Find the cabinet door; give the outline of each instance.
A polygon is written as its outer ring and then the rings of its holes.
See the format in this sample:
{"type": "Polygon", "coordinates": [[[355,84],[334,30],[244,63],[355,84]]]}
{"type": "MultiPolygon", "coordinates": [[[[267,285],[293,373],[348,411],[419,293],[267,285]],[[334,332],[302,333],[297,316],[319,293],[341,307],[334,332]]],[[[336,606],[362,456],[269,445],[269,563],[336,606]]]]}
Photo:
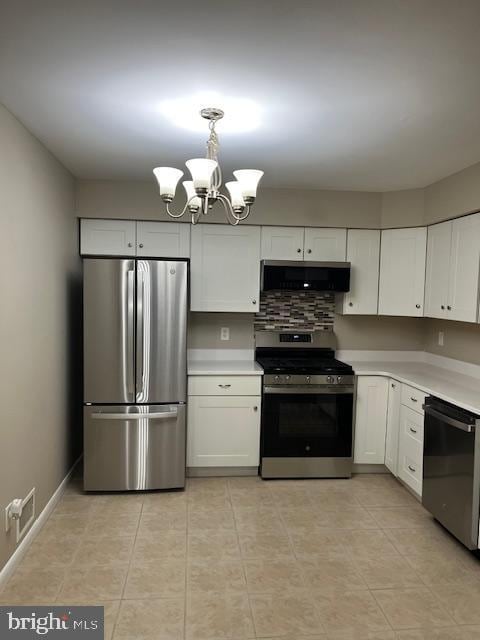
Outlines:
{"type": "Polygon", "coordinates": [[[398,477],[400,478],[421,497],[422,492],[423,470],[423,415],[403,405],[402,404],[400,415],[399,451],[398,460],[398,477]]]}
{"type": "Polygon", "coordinates": [[[191,249],[191,311],[243,312],[256,312],[259,308],[260,267],[260,228],[255,226],[238,226],[207,224],[200,224],[192,228],[191,249]]]}
{"type": "Polygon", "coordinates": [[[190,224],[186,223],[164,222],[151,222],[141,221],[137,223],[137,256],[168,258],[186,258],[190,257],[190,224]]]}
{"type": "Polygon", "coordinates": [[[388,397],[387,420],[387,424],[385,448],[385,465],[390,470],[393,475],[397,476],[398,451],[398,447],[400,420],[401,390],[401,384],[393,380],[389,381],[388,397]]]}
{"type": "Polygon", "coordinates": [[[379,315],[385,315],[419,317],[423,316],[423,311],[425,279],[426,245],[426,227],[382,231],[381,244],[380,278],[379,297],[379,315]]]}
{"type": "Polygon", "coordinates": [[[388,392],[388,379],[380,376],[359,376],[357,386],[356,413],[354,459],[354,463],[385,464],[385,447],[387,416],[388,392]]]}
{"type": "Polygon", "coordinates": [[[261,236],[261,259],[284,260],[303,260],[304,252],[304,227],[291,227],[273,226],[271,227],[262,227],[261,236]]]}
{"type": "Polygon", "coordinates": [[[82,219],[80,230],[80,254],[85,255],[134,256],[136,248],[136,225],[135,221],[124,220],[92,219],[82,219]]]}
{"type": "Polygon", "coordinates": [[[238,397],[194,396],[188,398],[187,461],[187,467],[254,467],[259,465],[260,431],[260,406],[261,398],[244,396],[238,397]]]}
{"type": "Polygon", "coordinates": [[[347,241],[347,259],[351,264],[350,290],[343,298],[343,314],[377,314],[378,308],[379,265],[380,253],[380,230],[348,230],[347,241]]]}
{"type": "Polygon", "coordinates": [[[347,234],[346,229],[326,228],[311,228],[307,227],[305,230],[305,238],[304,259],[315,261],[345,261],[346,257],[346,243],[347,234]]]}
{"type": "Polygon", "coordinates": [[[448,289],[448,301],[447,310],[449,319],[458,321],[477,322],[478,304],[479,270],[480,248],[480,214],[474,214],[452,221],[452,235],[449,284],[448,289]]]}
{"type": "Polygon", "coordinates": [[[436,318],[447,318],[447,311],[448,284],[450,269],[450,257],[452,234],[452,222],[446,222],[428,227],[427,258],[425,293],[425,316],[436,318]]]}

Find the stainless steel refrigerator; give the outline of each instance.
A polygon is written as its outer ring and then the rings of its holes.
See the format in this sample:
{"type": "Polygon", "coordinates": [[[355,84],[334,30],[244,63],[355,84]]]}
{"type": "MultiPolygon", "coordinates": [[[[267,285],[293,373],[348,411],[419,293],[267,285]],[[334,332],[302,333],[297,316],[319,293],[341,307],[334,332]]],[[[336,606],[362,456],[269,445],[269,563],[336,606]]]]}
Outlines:
{"type": "Polygon", "coordinates": [[[186,411],[186,341],[188,279],[188,263],[184,261],[84,258],[84,488],[88,491],[113,491],[182,488],[185,483],[186,411]]]}

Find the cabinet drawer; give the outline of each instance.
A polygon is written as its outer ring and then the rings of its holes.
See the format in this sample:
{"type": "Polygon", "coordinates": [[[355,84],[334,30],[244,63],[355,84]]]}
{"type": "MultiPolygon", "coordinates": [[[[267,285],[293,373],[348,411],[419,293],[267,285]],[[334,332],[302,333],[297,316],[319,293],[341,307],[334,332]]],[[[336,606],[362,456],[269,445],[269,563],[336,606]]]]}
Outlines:
{"type": "Polygon", "coordinates": [[[415,445],[419,447],[419,457],[422,458],[423,454],[423,433],[424,429],[423,424],[423,415],[421,415],[416,411],[409,408],[410,407],[403,406],[401,410],[401,429],[400,438],[408,441],[412,441],[412,446],[415,445]]]}
{"type": "Polygon", "coordinates": [[[399,477],[412,489],[420,496],[422,495],[423,467],[423,461],[415,458],[415,456],[411,456],[408,449],[402,450],[401,448],[399,458],[399,477]]]}
{"type": "Polygon", "coordinates": [[[402,390],[401,403],[406,406],[419,413],[423,414],[423,409],[422,407],[427,396],[428,395],[414,387],[408,385],[402,384],[402,390]]]}
{"type": "Polygon", "coordinates": [[[193,396],[257,396],[261,395],[261,376],[190,376],[188,380],[188,395],[193,396]]]}

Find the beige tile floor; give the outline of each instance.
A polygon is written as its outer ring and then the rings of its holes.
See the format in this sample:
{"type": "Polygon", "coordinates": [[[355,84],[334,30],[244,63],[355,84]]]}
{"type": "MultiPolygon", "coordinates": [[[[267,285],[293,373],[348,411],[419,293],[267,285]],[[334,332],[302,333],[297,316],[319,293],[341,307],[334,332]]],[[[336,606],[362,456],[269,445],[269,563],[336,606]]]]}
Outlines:
{"type": "Polygon", "coordinates": [[[123,640],[242,640],[257,638],[293,640],[480,640],[480,562],[450,537],[390,475],[359,475],[350,480],[264,481],[257,478],[190,479],[185,492],[114,495],[82,495],[79,481],[74,481],[1,594],[0,603],[104,604],[108,639],[123,640]]]}

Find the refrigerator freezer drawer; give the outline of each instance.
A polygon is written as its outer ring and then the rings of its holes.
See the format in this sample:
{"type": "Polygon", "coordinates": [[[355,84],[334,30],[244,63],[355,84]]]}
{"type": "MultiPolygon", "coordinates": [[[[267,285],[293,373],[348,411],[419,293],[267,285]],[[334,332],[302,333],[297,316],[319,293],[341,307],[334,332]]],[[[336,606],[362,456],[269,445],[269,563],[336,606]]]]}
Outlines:
{"type": "Polygon", "coordinates": [[[186,410],[186,405],[152,405],[148,406],[84,406],[84,490],[89,491],[115,491],[183,488],[185,484],[186,410]]]}

